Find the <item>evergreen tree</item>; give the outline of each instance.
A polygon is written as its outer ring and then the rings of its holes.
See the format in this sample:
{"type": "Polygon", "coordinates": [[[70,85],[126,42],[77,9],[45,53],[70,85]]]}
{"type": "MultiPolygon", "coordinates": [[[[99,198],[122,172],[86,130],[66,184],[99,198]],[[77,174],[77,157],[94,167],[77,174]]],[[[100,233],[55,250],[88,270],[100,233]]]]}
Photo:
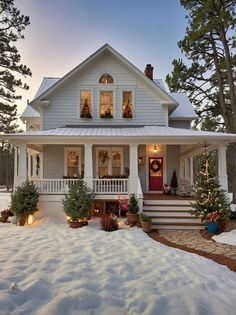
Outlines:
{"type": "Polygon", "coordinates": [[[236,22],[235,8],[236,0],[181,0],[181,5],[188,11],[188,25],[184,39],[178,42],[178,46],[190,62],[187,66],[181,58],[173,61],[174,68],[171,74],[166,79],[171,91],[185,91],[189,95],[190,99],[196,107],[197,112],[199,116],[199,122],[203,121],[208,117],[204,127],[207,128],[210,116],[211,120],[210,126],[212,129],[212,124],[217,128],[221,130],[225,128],[229,132],[236,132],[236,113],[235,76],[236,58],[235,51],[236,39],[234,31],[236,22]]]}
{"type": "MultiPolygon", "coordinates": [[[[198,116],[194,126],[200,125],[201,129],[206,130],[214,130],[231,132],[236,133],[236,55],[235,50],[236,46],[235,25],[236,25],[235,0],[180,0],[181,4],[187,11],[188,25],[184,39],[178,42],[178,46],[188,60],[187,64],[181,59],[175,59],[172,63],[174,68],[171,74],[165,78],[172,92],[186,92],[194,106],[198,116]]],[[[234,202],[236,202],[236,166],[235,162],[236,150],[236,144],[231,144],[228,148],[227,152],[228,168],[230,169],[229,176],[229,187],[233,193],[234,202]]]]}
{"type": "Polygon", "coordinates": [[[228,217],[230,209],[229,208],[229,204],[225,192],[221,188],[218,179],[215,162],[211,154],[204,147],[204,151],[201,157],[200,162],[199,169],[196,180],[194,188],[195,200],[191,205],[194,210],[191,210],[191,214],[202,219],[203,221],[207,221],[209,213],[217,213],[218,220],[228,217]]]}
{"type": "MultiPolygon", "coordinates": [[[[21,63],[21,57],[15,45],[17,41],[24,38],[22,33],[29,24],[29,17],[27,16],[21,15],[20,11],[14,6],[14,0],[0,0],[0,133],[11,133],[16,132],[18,128],[17,119],[17,106],[15,102],[22,97],[16,93],[16,89],[29,89],[28,85],[22,82],[19,76],[31,76],[31,72],[29,68],[21,63]]],[[[2,142],[0,148],[0,178],[5,179],[3,183],[8,185],[12,182],[10,174],[13,174],[13,163],[12,161],[13,151],[11,146],[5,142],[2,142]]]]}

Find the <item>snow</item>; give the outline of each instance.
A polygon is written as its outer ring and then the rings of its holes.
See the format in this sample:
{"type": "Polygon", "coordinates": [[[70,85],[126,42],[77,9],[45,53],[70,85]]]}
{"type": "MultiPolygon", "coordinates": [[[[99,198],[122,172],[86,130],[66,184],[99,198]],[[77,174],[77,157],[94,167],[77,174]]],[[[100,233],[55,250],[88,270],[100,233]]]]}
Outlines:
{"type": "Polygon", "coordinates": [[[11,197],[10,199],[11,194],[2,189],[0,189],[0,211],[4,210],[10,206],[10,201],[11,197]]]}
{"type": "Polygon", "coordinates": [[[71,229],[63,222],[44,217],[41,221],[36,221],[33,226],[23,227],[0,223],[1,249],[0,264],[1,268],[0,289],[0,315],[6,314],[17,315],[21,314],[44,315],[69,315],[82,314],[86,315],[127,314],[131,315],[142,314],[146,315],[167,314],[202,314],[211,315],[232,314],[236,306],[235,300],[236,288],[236,274],[225,267],[203,257],[176,249],[170,248],[151,239],[138,228],[128,228],[109,233],[98,229],[99,225],[95,220],[89,222],[89,226],[78,229],[71,229]]]}
{"type": "Polygon", "coordinates": [[[213,238],[216,242],[230,245],[236,245],[236,229],[233,230],[229,232],[225,232],[218,235],[213,236],[213,238]]]}
{"type": "MultiPolygon", "coordinates": [[[[235,298],[236,292],[236,274],[225,267],[203,257],[166,246],[150,239],[140,228],[128,228],[123,221],[119,225],[122,229],[110,233],[99,230],[99,220],[91,220],[88,226],[80,229],[70,229],[65,222],[54,218],[47,217],[36,221],[32,226],[20,227],[10,224],[0,223],[0,264],[1,268],[0,289],[0,315],[53,315],[111,315],[135,315],[139,314],[146,315],[166,314],[221,315],[233,314],[236,306],[235,298]]],[[[10,194],[0,192],[1,207],[6,205],[10,199],[10,194]]]]}

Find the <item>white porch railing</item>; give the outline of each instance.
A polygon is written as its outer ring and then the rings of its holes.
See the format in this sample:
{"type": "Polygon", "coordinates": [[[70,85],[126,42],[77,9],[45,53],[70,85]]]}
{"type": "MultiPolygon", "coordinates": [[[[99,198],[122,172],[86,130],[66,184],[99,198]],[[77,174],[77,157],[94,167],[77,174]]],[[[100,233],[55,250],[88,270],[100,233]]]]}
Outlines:
{"type": "Polygon", "coordinates": [[[113,178],[115,179],[93,179],[93,189],[96,194],[118,194],[116,193],[123,194],[127,194],[128,192],[128,179],[117,179],[113,178]]]}
{"type": "MultiPolygon", "coordinates": [[[[32,180],[36,187],[37,187],[40,194],[64,194],[68,193],[69,188],[72,183],[82,180],[80,179],[36,179],[32,180]]],[[[93,179],[92,183],[95,194],[127,194],[128,192],[128,179],[93,179]]]]}
{"type": "Polygon", "coordinates": [[[69,188],[71,184],[77,181],[79,181],[82,179],[34,179],[36,180],[32,180],[32,181],[38,189],[38,192],[41,194],[63,194],[68,193],[69,188]]]}

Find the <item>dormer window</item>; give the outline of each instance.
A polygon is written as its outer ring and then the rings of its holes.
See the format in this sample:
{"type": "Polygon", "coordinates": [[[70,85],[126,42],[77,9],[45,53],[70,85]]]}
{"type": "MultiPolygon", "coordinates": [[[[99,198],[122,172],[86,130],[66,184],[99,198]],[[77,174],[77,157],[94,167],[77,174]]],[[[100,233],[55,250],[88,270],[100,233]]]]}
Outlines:
{"type": "Polygon", "coordinates": [[[99,83],[104,84],[113,84],[114,82],[113,78],[111,75],[107,74],[104,74],[100,77],[99,82],[99,83]]]}

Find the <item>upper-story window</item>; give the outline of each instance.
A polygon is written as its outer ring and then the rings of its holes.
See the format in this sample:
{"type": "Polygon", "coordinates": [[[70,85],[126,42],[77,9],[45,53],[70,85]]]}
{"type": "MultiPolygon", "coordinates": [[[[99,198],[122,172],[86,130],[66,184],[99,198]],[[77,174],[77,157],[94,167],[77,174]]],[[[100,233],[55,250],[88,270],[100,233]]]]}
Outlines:
{"type": "Polygon", "coordinates": [[[113,118],[114,107],[113,104],[113,91],[100,91],[100,118],[113,118]]]}
{"type": "Polygon", "coordinates": [[[91,109],[91,91],[89,90],[81,90],[80,93],[80,117],[83,118],[92,118],[91,109]]]}
{"type": "Polygon", "coordinates": [[[99,82],[99,83],[104,84],[113,84],[114,82],[114,81],[111,75],[107,74],[104,74],[100,77],[99,82]]]}
{"type": "Polygon", "coordinates": [[[133,96],[132,91],[123,91],[122,104],[122,114],[123,118],[132,118],[133,116],[133,96]]]}

